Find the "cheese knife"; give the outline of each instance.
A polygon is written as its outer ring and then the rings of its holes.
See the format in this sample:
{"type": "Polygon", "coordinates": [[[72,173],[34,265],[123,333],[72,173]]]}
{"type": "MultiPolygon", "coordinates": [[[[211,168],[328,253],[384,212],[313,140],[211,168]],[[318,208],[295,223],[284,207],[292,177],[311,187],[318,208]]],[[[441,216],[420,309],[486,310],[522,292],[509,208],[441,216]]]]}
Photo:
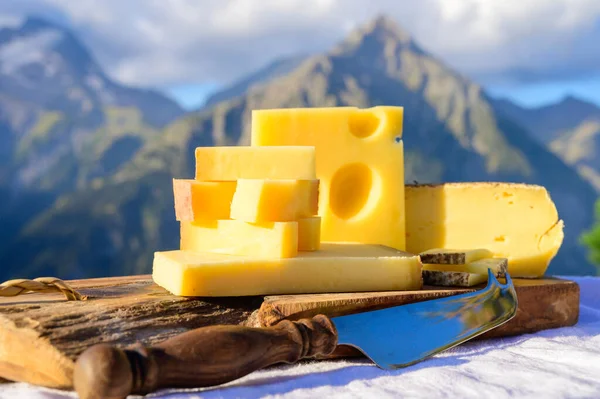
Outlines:
{"type": "Polygon", "coordinates": [[[301,359],[331,354],[338,344],[356,347],[382,369],[395,369],[409,366],[480,335],[508,321],[517,313],[517,296],[510,276],[506,273],[506,284],[500,283],[489,268],[487,285],[483,290],[438,299],[335,317],[320,315],[297,321],[283,320],[273,327],[257,328],[238,326],[212,326],[195,329],[178,335],[152,347],[136,346],[126,349],[121,349],[105,344],[95,345],[83,352],[76,362],[74,373],[74,387],[81,399],[125,398],[130,394],[145,394],[164,388],[208,387],[232,381],[259,369],[278,363],[293,363],[301,359]]]}

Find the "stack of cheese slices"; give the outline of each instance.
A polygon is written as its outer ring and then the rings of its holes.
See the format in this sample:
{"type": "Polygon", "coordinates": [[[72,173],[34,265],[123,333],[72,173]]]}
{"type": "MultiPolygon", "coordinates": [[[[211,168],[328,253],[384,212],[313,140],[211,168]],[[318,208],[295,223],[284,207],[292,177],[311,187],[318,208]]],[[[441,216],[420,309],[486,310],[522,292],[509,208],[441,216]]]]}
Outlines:
{"type": "Polygon", "coordinates": [[[299,293],[411,290],[422,288],[422,275],[434,282],[470,285],[478,283],[489,266],[499,277],[508,270],[514,276],[540,277],[563,242],[562,224],[546,190],[540,186],[494,183],[460,183],[431,186],[404,186],[404,159],[402,129],[403,107],[376,107],[362,110],[353,107],[257,110],[252,113],[252,145],[248,147],[203,147],[195,149],[196,171],[194,180],[174,180],[175,212],[181,227],[181,249],[155,253],[153,279],[176,296],[230,296],[299,293]],[[468,276],[459,281],[456,272],[468,276]],[[453,262],[462,255],[463,263],[453,262]],[[454,280],[450,280],[448,272],[453,272],[454,280]]]}

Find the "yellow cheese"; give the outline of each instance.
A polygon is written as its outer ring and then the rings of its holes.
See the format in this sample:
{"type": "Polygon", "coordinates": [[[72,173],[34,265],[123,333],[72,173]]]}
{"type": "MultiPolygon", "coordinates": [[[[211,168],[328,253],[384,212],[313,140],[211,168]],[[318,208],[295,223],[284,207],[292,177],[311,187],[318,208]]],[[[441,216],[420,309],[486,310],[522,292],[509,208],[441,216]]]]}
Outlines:
{"type": "Polygon", "coordinates": [[[493,252],[493,257],[508,258],[508,272],[514,277],[539,277],[544,274],[550,262],[559,250],[563,240],[563,221],[559,220],[556,208],[545,188],[532,185],[501,183],[450,183],[435,186],[426,185],[406,186],[406,246],[408,252],[419,253],[431,248],[485,248],[493,252]]]}
{"type": "Polygon", "coordinates": [[[319,180],[297,180],[287,179],[283,180],[261,179],[239,179],[236,190],[231,203],[231,218],[248,222],[279,221],[292,221],[312,216],[318,213],[319,180]]]}
{"type": "Polygon", "coordinates": [[[196,180],[216,181],[245,179],[303,179],[307,180],[316,179],[315,164],[315,149],[311,147],[303,147],[295,146],[271,148],[257,148],[245,146],[238,147],[199,147],[195,149],[196,169],[196,180]]]}
{"type": "Polygon", "coordinates": [[[317,216],[316,217],[304,218],[298,220],[298,251],[317,251],[320,247],[321,237],[321,218],[317,216]]]}
{"type": "Polygon", "coordinates": [[[298,222],[266,222],[254,224],[236,220],[214,220],[211,221],[181,222],[181,231],[180,249],[184,250],[202,252],[212,252],[224,254],[254,256],[274,258],[286,258],[296,256],[298,251],[298,222]]]}
{"type": "Polygon", "coordinates": [[[236,181],[224,181],[216,182],[200,181],[185,179],[173,179],[173,183],[174,197],[176,220],[183,221],[226,219],[230,219],[230,208],[236,187],[236,181]]]}
{"type": "Polygon", "coordinates": [[[154,281],[175,295],[186,296],[231,296],[315,293],[403,290],[416,290],[422,287],[421,264],[417,256],[386,247],[375,245],[333,243],[323,243],[321,251],[300,253],[298,257],[285,259],[242,257],[210,253],[196,253],[185,251],[156,252],[154,256],[153,273],[154,281]]]}
{"type": "MultiPolygon", "coordinates": [[[[490,268],[496,277],[505,277],[508,265],[507,258],[488,258],[486,259],[481,259],[465,264],[429,264],[423,263],[423,269],[424,270],[454,272],[460,272],[487,276],[488,272],[490,268]]],[[[421,256],[421,261],[423,262],[423,258],[421,256]]]]}
{"type": "Polygon", "coordinates": [[[324,241],[355,242],[385,245],[403,250],[405,246],[404,225],[404,169],[402,131],[403,107],[376,107],[362,110],[354,107],[335,107],[331,108],[276,109],[252,111],[252,146],[268,146],[291,145],[315,146],[317,175],[320,182],[319,214],[322,218],[322,237],[324,241]]]}

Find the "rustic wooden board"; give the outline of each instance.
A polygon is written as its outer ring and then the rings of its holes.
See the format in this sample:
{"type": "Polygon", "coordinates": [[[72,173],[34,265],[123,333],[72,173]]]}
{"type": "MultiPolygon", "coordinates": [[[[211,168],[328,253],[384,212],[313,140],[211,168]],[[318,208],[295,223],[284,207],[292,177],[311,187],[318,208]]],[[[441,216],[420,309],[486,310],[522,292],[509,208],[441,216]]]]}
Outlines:
{"type": "Polygon", "coordinates": [[[15,381],[24,381],[40,385],[58,388],[71,388],[74,361],[81,352],[90,346],[102,342],[111,343],[123,347],[139,342],[153,344],[191,329],[213,324],[243,324],[261,304],[263,297],[190,299],[174,296],[153,283],[149,275],[141,276],[93,279],[68,282],[79,291],[90,298],[85,301],[67,302],[61,294],[32,294],[0,299],[0,377],[15,381]]]}
{"type": "MultiPolygon", "coordinates": [[[[323,313],[332,316],[420,301],[472,291],[473,289],[443,289],[427,287],[423,291],[295,295],[228,298],[189,298],[175,297],[153,283],[149,275],[70,281],[71,285],[90,298],[85,302],[66,302],[60,294],[32,294],[0,299],[0,377],[15,381],[23,381],[44,386],[67,389],[71,388],[74,361],[81,352],[92,345],[103,342],[125,347],[137,342],[150,345],[191,329],[214,324],[241,324],[255,326],[272,325],[283,319],[297,319],[323,313]]],[[[486,338],[519,334],[575,324],[579,313],[579,286],[573,282],[555,279],[515,280],[519,302],[518,315],[507,324],[486,334],[486,338]]],[[[340,346],[333,357],[358,355],[356,351],[340,346]]]]}
{"type": "MultiPolygon", "coordinates": [[[[342,315],[406,304],[474,291],[483,287],[446,289],[426,286],[424,290],[418,291],[330,294],[294,295],[271,296],[265,297],[256,319],[260,327],[273,325],[284,319],[296,320],[321,313],[332,317],[342,315]]],[[[513,279],[517,293],[518,303],[517,313],[513,319],[501,326],[477,337],[474,339],[485,339],[512,336],[548,329],[576,325],[579,315],[579,287],[575,282],[561,279],[547,278],[545,279],[513,279]]],[[[357,349],[340,345],[330,357],[361,356],[357,349]]]]}

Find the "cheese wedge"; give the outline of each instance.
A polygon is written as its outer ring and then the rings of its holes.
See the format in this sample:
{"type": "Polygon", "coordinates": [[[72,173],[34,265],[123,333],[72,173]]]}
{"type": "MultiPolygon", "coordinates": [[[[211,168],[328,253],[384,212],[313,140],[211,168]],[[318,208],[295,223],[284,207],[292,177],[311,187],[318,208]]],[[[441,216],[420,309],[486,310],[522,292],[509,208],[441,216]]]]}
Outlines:
{"type": "Polygon", "coordinates": [[[421,264],[417,256],[386,247],[375,245],[331,243],[323,243],[321,251],[305,252],[294,258],[280,259],[253,257],[241,257],[211,253],[197,253],[180,250],[154,253],[153,278],[155,282],[175,295],[184,296],[235,296],[281,294],[322,293],[401,290],[416,290],[422,287],[421,264]]]}
{"type": "Polygon", "coordinates": [[[243,178],[250,179],[300,179],[309,180],[316,179],[315,164],[315,149],[311,147],[288,146],[284,147],[258,148],[243,146],[237,147],[198,147],[195,151],[196,169],[195,180],[213,181],[234,180],[243,178]]]}
{"type": "Polygon", "coordinates": [[[268,258],[287,258],[296,256],[298,252],[298,222],[266,222],[255,224],[234,220],[216,220],[211,221],[181,222],[180,231],[180,249],[199,252],[210,252],[235,255],[256,256],[268,258]]]}
{"type": "Polygon", "coordinates": [[[292,221],[316,215],[318,211],[319,180],[294,180],[288,179],[284,180],[260,179],[239,179],[231,205],[231,218],[248,222],[281,221],[292,221]]]}
{"type": "Polygon", "coordinates": [[[173,185],[176,221],[183,221],[206,220],[229,219],[231,203],[236,189],[236,181],[230,181],[210,182],[185,179],[173,179],[173,185]]]}
{"type": "Polygon", "coordinates": [[[404,167],[402,133],[403,107],[377,107],[366,109],[350,107],[274,109],[252,111],[251,146],[277,146],[292,145],[315,146],[317,177],[320,181],[319,214],[322,218],[322,237],[323,241],[356,242],[385,245],[399,249],[405,249],[404,178],[404,167]]]}
{"type": "Polygon", "coordinates": [[[304,218],[298,220],[298,251],[314,251],[319,250],[321,241],[321,218],[317,216],[316,217],[304,218]]]}
{"type": "MultiPolygon", "coordinates": [[[[461,264],[457,265],[453,264],[423,264],[423,270],[443,271],[452,272],[460,272],[476,274],[487,276],[489,268],[496,277],[505,277],[508,269],[508,260],[505,258],[488,258],[486,259],[482,259],[466,264],[461,264]]],[[[423,263],[423,258],[420,259],[423,263]]]]}
{"type": "Polygon", "coordinates": [[[493,257],[508,258],[508,271],[512,277],[539,277],[544,274],[550,262],[559,250],[564,237],[562,220],[559,220],[556,208],[545,188],[533,185],[502,183],[449,183],[440,185],[406,185],[406,244],[408,252],[419,253],[432,248],[485,248],[492,252],[493,257]]]}

